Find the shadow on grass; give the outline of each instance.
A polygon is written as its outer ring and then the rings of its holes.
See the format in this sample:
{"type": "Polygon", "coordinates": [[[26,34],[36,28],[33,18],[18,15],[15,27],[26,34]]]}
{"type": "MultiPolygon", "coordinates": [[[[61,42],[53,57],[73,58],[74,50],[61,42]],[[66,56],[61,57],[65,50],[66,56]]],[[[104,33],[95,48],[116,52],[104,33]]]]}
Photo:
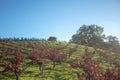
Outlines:
{"type": "Polygon", "coordinates": [[[23,73],[28,74],[33,74],[33,71],[26,71],[23,73]]]}
{"type": "Polygon", "coordinates": [[[11,78],[9,79],[15,78],[15,77],[14,73],[10,72],[4,72],[0,71],[0,80],[5,80],[11,78]]]}

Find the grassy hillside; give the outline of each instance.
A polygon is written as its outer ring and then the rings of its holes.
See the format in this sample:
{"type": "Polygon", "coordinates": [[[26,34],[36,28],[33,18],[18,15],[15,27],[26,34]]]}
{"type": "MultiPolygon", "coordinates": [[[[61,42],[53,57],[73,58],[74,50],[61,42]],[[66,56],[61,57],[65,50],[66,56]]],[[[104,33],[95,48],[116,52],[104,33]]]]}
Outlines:
{"type": "Polygon", "coordinates": [[[84,48],[86,47],[82,45],[72,44],[73,43],[70,44],[65,42],[39,41],[1,41],[0,44],[0,80],[17,80],[15,74],[16,73],[17,74],[19,78],[17,79],[22,80],[86,80],[86,76],[87,77],[91,78],[87,80],[94,80],[96,78],[95,77],[100,80],[105,80],[109,79],[116,80],[120,80],[120,77],[118,76],[120,73],[120,54],[111,52],[110,51],[106,51],[99,49],[94,50],[92,47],[84,48]],[[106,79],[101,79],[101,77],[107,75],[107,74],[112,75],[116,75],[111,78],[112,77],[106,77],[106,79]],[[114,72],[115,73],[107,73],[108,69],[114,72]],[[90,65],[93,64],[95,65],[90,65]],[[97,76],[95,75],[98,74],[97,76]]]}

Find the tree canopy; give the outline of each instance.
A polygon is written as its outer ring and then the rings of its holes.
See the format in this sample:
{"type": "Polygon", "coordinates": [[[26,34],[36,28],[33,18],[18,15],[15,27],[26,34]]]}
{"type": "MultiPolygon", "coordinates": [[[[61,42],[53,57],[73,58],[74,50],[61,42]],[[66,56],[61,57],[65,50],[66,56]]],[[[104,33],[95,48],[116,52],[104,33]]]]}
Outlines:
{"type": "Polygon", "coordinates": [[[120,50],[120,45],[117,37],[115,36],[110,35],[106,37],[108,38],[106,39],[107,41],[108,47],[106,47],[110,50],[115,51],[120,51],[119,48],[120,50]]]}
{"type": "Polygon", "coordinates": [[[104,38],[103,32],[103,28],[99,26],[95,25],[82,25],[78,30],[76,33],[76,34],[73,35],[71,40],[69,41],[71,42],[84,45],[91,46],[96,47],[94,46],[98,46],[102,43],[100,42],[103,42],[104,38]]]}
{"type": "Polygon", "coordinates": [[[50,36],[48,39],[48,41],[57,41],[57,38],[53,36],[50,36]]]}

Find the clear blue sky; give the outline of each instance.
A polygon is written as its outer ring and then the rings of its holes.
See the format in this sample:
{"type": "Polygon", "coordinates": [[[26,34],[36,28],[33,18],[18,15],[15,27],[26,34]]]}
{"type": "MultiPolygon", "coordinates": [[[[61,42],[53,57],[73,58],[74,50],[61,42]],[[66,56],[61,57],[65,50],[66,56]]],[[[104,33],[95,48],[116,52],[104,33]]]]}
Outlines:
{"type": "Polygon", "coordinates": [[[112,35],[118,37],[120,41],[120,0],[0,0],[0,37],[26,37],[30,38],[31,37],[42,38],[46,39],[50,36],[54,36],[57,37],[58,40],[64,41],[68,41],[70,40],[72,35],[75,34],[78,29],[84,24],[88,25],[91,24],[95,24],[104,27],[104,33],[107,35],[112,35]]]}

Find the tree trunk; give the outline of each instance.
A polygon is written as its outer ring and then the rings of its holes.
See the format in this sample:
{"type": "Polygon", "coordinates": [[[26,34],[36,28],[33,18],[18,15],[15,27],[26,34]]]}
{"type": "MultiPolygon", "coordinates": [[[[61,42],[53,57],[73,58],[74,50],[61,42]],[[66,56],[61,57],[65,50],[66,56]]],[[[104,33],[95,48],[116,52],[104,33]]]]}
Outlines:
{"type": "Polygon", "coordinates": [[[56,65],[54,60],[53,62],[53,69],[54,69],[56,65]]]}
{"type": "Polygon", "coordinates": [[[39,65],[39,69],[41,72],[42,75],[43,73],[43,65],[39,65]]]}
{"type": "Polygon", "coordinates": [[[14,71],[15,77],[16,75],[16,80],[19,80],[17,71],[14,71]]]}

